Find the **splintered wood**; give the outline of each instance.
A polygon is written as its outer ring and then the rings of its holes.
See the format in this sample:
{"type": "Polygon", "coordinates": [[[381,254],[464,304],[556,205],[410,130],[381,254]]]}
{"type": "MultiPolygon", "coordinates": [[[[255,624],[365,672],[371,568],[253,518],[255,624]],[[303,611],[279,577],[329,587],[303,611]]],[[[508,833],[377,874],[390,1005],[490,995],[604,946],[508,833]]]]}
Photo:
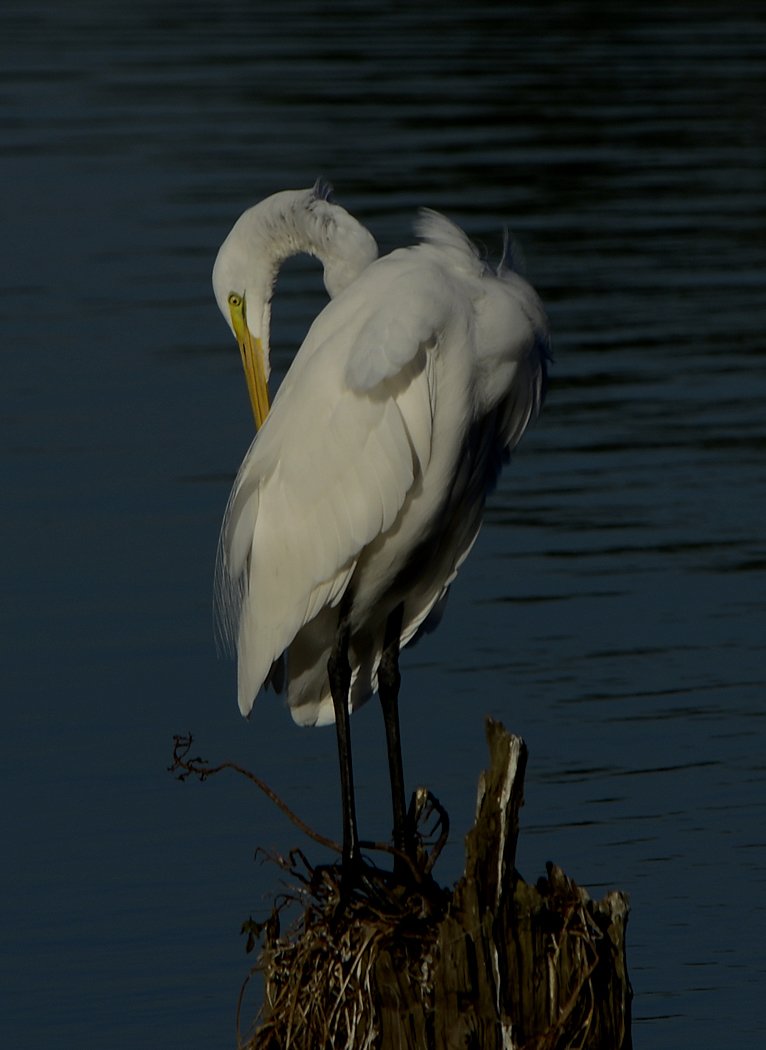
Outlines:
{"type": "Polygon", "coordinates": [[[630,1050],[630,990],[624,946],[629,904],[625,895],[615,891],[596,902],[552,863],[535,886],[525,883],[514,866],[527,753],[523,740],[508,733],[500,723],[487,720],[490,765],[480,778],[475,823],[467,835],[465,872],[451,892],[437,885],[430,876],[429,858],[423,855],[420,881],[405,887],[377,868],[365,867],[358,890],[344,896],[336,869],[304,869],[304,888],[296,893],[302,912],[287,934],[280,934],[277,918],[262,927],[263,947],[256,967],[266,982],[264,1003],[247,1050],[316,1050],[323,1047],[380,1050],[566,1050],[630,1050]]]}

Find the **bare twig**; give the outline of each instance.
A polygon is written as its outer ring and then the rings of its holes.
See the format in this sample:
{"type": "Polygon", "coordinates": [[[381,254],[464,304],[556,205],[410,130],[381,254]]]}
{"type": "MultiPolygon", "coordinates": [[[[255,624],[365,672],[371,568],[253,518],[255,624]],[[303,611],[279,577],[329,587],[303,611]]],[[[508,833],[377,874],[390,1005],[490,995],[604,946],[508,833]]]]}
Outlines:
{"type": "Polygon", "coordinates": [[[316,831],[291,810],[289,806],[260,778],[237,763],[226,761],[215,766],[208,765],[208,761],[198,756],[193,758],[188,757],[193,741],[192,734],[174,736],[173,764],[169,767],[169,771],[175,773],[178,779],[183,780],[192,775],[202,781],[227,769],[234,771],[253,783],[279,808],[281,812],[307,836],[319,844],[337,853],[343,852],[340,844],[316,831]]]}
{"type": "MultiPolygon", "coordinates": [[[[168,770],[181,781],[193,776],[202,781],[225,770],[231,770],[246,778],[263,792],[289,820],[309,838],[326,848],[338,854],[342,853],[342,845],[313,829],[301,818],[260,778],[249,770],[232,761],[226,761],[214,766],[200,756],[189,757],[193,742],[192,733],[184,735],[174,734],[173,761],[168,770]]],[[[360,848],[370,851],[381,852],[398,858],[407,866],[416,884],[420,885],[429,874],[447,839],[449,828],[449,820],[445,810],[430,792],[422,788],[414,792],[409,812],[415,821],[422,816],[426,820],[436,811],[440,817],[435,826],[441,826],[442,832],[431,853],[422,865],[417,863],[408,855],[396,849],[388,843],[374,840],[360,840],[360,848]]]]}

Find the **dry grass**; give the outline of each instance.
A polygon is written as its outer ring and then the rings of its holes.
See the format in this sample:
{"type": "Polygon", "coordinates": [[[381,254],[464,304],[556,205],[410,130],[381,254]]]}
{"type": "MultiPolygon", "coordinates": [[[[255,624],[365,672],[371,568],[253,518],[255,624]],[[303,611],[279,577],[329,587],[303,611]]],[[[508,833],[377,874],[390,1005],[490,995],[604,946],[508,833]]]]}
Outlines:
{"type": "Polygon", "coordinates": [[[416,888],[394,881],[390,874],[365,864],[352,892],[345,891],[338,867],[311,868],[302,854],[293,854],[288,862],[278,861],[301,886],[281,899],[267,923],[252,925],[250,932],[261,936],[263,942],[258,961],[251,973],[264,976],[264,1002],[251,1035],[239,1045],[247,1050],[316,1050],[323,1047],[353,1047],[359,1050],[375,1047],[379,1038],[377,969],[382,958],[392,963],[403,981],[422,990],[424,998],[430,996],[429,946],[435,942],[447,895],[429,879],[416,888]],[[301,913],[284,935],[280,934],[280,911],[288,904],[298,905],[301,913]]]}
{"type": "MultiPolygon", "coordinates": [[[[480,1046],[489,1050],[630,1050],[630,990],[625,954],[625,929],[629,911],[627,897],[614,891],[597,903],[552,863],[536,886],[526,884],[514,867],[526,754],[523,741],[508,734],[499,723],[487,722],[491,764],[482,776],[476,822],[466,838],[466,870],[451,892],[438,886],[430,874],[450,831],[447,813],[426,789],[417,789],[408,816],[415,855],[406,857],[387,843],[361,843],[366,854],[393,858],[396,875],[365,862],[346,880],[337,866],[312,867],[300,850],[276,861],[288,877],[290,889],[277,898],[266,921],[245,923],[249,950],[260,944],[258,959],[243,987],[237,1010],[239,1050],[364,1050],[375,1047],[441,1050],[447,1046],[480,1046]],[[244,993],[254,975],[264,980],[264,1002],[247,1037],[240,1036],[244,993]]],[[[255,775],[230,761],[214,766],[191,754],[192,739],[176,736],[171,771],[179,778],[205,779],[225,769],[238,772],[267,794],[306,835],[337,853],[341,847],[310,829],[255,775]]]]}

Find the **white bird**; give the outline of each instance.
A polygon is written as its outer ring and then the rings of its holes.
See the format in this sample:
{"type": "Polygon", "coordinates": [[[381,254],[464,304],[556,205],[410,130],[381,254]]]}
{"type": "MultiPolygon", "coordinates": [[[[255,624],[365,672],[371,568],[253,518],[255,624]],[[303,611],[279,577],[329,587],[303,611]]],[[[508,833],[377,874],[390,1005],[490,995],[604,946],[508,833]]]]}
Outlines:
{"type": "Polygon", "coordinates": [[[328,191],[318,183],[313,189],[277,193],[243,213],[221,246],[212,272],[215,297],[240,346],[258,432],[238,472],[224,518],[218,556],[216,595],[223,636],[238,653],[238,705],[246,716],[265,683],[285,692],[294,721],[304,726],[336,723],[341,766],[344,868],[358,861],[348,714],[377,691],[382,701],[391,773],[395,848],[410,851],[412,842],[406,823],[398,714],[399,650],[440,618],[449,587],[478,535],[487,493],[495,483],[501,465],[540,410],[545,390],[549,332],[540,299],[527,282],[503,264],[491,270],[459,227],[435,211],[421,210],[416,226],[420,243],[379,258],[373,236],[342,208],[327,199],[328,191]],[[330,301],[315,319],[269,409],[268,399],[270,303],[279,266],[289,256],[304,252],[321,260],[330,301]]]}

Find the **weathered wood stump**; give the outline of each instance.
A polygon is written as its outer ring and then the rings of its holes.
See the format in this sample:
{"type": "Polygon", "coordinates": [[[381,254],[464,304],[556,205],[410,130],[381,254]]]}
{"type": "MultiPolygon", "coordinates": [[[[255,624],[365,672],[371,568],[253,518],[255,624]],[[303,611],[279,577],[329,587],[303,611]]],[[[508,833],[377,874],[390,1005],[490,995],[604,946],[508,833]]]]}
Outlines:
{"type": "Polygon", "coordinates": [[[255,1030],[246,1044],[249,1050],[347,1048],[459,1050],[562,1050],[575,1047],[596,1050],[630,1050],[630,991],[624,943],[629,904],[624,894],[614,891],[597,903],[552,863],[535,887],[525,883],[514,867],[527,752],[524,741],[507,733],[501,724],[488,720],[487,734],[492,763],[480,779],[475,824],[467,835],[465,872],[451,892],[440,888],[425,874],[419,886],[403,887],[373,868],[364,875],[361,890],[339,909],[339,884],[331,868],[313,873],[312,885],[302,893],[303,914],[286,937],[279,934],[277,916],[267,925],[258,966],[265,979],[265,1000],[255,1030]]]}

